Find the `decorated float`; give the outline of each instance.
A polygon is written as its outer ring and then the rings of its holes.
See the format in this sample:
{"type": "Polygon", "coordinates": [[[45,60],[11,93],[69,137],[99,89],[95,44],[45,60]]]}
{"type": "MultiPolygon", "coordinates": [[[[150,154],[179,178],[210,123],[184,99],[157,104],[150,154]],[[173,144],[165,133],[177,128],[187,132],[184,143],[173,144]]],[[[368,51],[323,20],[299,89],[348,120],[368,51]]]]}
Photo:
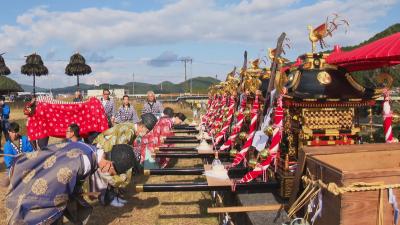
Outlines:
{"type": "Polygon", "coordinates": [[[172,143],[191,143],[191,146],[158,149],[154,157],[203,157],[204,167],[198,168],[145,170],[146,175],[204,174],[206,182],[155,184],[137,185],[137,190],[150,192],[167,191],[211,191],[215,201],[214,207],[207,209],[211,213],[220,213],[221,224],[325,224],[397,224],[398,210],[397,206],[399,167],[398,157],[400,145],[393,133],[393,118],[399,118],[390,110],[390,90],[393,79],[390,74],[383,72],[376,77],[376,87],[364,86],[353,77],[351,73],[385,68],[400,64],[400,33],[396,33],[350,51],[343,51],[338,45],[329,53],[315,51],[317,42],[325,48],[324,38],[331,35],[337,28],[349,25],[336,14],[314,30],[310,25],[309,38],[312,44],[312,51],[302,55],[292,62],[283,58],[286,40],[284,32],[278,40],[276,48],[269,50],[270,68],[260,68],[260,60],[251,61],[248,66],[246,54],[244,65],[238,74],[234,71],[228,74],[226,81],[211,88],[206,112],[201,118],[201,124],[196,128],[186,127],[184,131],[191,132],[197,130],[200,134],[179,139],[165,139],[172,143]],[[386,143],[374,143],[373,107],[382,104],[382,125],[386,143]],[[369,123],[362,124],[364,112],[368,113],[369,123]],[[377,101],[382,96],[384,101],[377,101]]]}

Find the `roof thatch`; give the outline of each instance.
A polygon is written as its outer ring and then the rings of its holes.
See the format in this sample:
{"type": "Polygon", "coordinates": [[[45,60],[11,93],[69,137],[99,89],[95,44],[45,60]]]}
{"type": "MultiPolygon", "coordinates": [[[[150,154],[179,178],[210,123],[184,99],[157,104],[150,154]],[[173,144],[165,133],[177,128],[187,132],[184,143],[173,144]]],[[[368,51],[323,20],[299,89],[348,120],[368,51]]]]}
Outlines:
{"type": "Polygon", "coordinates": [[[10,92],[19,92],[24,91],[19,84],[15,81],[9,78],[4,76],[0,76],[0,94],[7,94],[10,92]]]}
{"type": "Polygon", "coordinates": [[[2,56],[2,53],[0,56],[0,75],[8,75],[12,72],[10,70],[6,65],[4,59],[2,56]]]}
{"type": "Polygon", "coordinates": [[[27,76],[33,75],[37,76],[46,75],[48,74],[48,70],[46,66],[44,66],[44,64],[41,58],[41,56],[35,53],[30,55],[29,55],[26,60],[26,64],[21,67],[21,73],[24,74],[29,75],[27,76]]]}
{"type": "Polygon", "coordinates": [[[70,76],[77,75],[83,75],[88,74],[92,72],[91,67],[85,63],[85,58],[81,55],[78,53],[76,53],[70,57],[70,63],[66,66],[65,71],[66,74],[70,76]]]}

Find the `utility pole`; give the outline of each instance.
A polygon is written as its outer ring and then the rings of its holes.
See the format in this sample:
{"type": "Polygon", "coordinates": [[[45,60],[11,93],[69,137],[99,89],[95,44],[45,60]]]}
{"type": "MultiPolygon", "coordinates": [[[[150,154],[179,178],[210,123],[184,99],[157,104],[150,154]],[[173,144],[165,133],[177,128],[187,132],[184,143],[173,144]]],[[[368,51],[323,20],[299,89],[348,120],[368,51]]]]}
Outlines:
{"type": "Polygon", "coordinates": [[[132,73],[132,94],[134,97],[134,73],[132,73]]]}
{"type": "Polygon", "coordinates": [[[190,58],[184,58],[179,61],[182,61],[184,64],[184,73],[185,83],[187,80],[187,64],[188,62],[192,63],[192,59],[190,58]]]}
{"type": "Polygon", "coordinates": [[[193,73],[192,68],[192,60],[190,60],[190,78],[191,76],[190,83],[190,94],[192,94],[192,86],[193,76],[192,71],[193,73]]]}

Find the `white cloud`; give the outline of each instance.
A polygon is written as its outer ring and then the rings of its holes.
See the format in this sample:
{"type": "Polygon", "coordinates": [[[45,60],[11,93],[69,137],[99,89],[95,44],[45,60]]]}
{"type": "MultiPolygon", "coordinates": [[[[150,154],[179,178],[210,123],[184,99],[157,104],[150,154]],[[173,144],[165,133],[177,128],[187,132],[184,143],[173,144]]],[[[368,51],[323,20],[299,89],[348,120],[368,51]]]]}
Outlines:
{"type": "Polygon", "coordinates": [[[114,58],[113,56],[109,56],[104,53],[93,52],[88,56],[87,61],[90,62],[103,63],[114,58]]]}
{"type": "MultiPolygon", "coordinates": [[[[70,52],[78,51],[87,53],[93,73],[82,78],[83,82],[110,82],[122,83],[126,80],[130,81],[132,71],[140,71],[139,80],[149,82],[162,79],[167,75],[173,81],[181,81],[182,70],[179,66],[172,68],[164,67],[162,71],[149,67],[148,63],[153,57],[144,55],[133,63],[126,61],[119,61],[114,49],[129,47],[141,46],[172,45],[189,42],[201,43],[233,43],[238,45],[255,46],[259,49],[274,46],[277,38],[282,31],[286,32],[291,41],[292,48],[288,52],[296,55],[311,48],[306,27],[309,23],[316,26],[323,22],[326,16],[335,12],[348,19],[351,25],[347,35],[342,31],[335,32],[333,38],[327,39],[327,43],[331,46],[336,43],[344,45],[357,43],[370,37],[375,31],[370,28],[371,24],[384,17],[389,8],[398,2],[394,0],[373,1],[369,0],[331,0],[317,1],[308,5],[298,4],[298,0],[244,0],[235,4],[231,3],[222,7],[217,5],[217,0],[177,0],[170,1],[160,9],[142,12],[134,12],[104,8],[87,8],[76,11],[52,11],[44,6],[31,9],[16,18],[17,25],[1,25],[0,30],[0,50],[22,55],[39,50],[55,43],[60,44],[61,48],[47,50],[49,59],[66,49],[70,52]],[[113,56],[109,56],[110,50],[114,50],[113,56]]],[[[38,85],[47,86],[73,85],[76,80],[63,74],[67,61],[56,62],[45,60],[51,74],[46,79],[38,78],[38,85]]],[[[31,83],[31,78],[19,75],[12,75],[23,83],[31,83]]],[[[23,61],[9,63],[13,70],[18,72],[23,61]]],[[[216,68],[205,68],[201,73],[212,71],[216,68]]],[[[237,61],[241,62],[241,56],[237,55],[237,61]]]]}
{"type": "Polygon", "coordinates": [[[175,53],[171,51],[165,51],[158,56],[148,61],[148,65],[156,67],[165,67],[170,65],[178,60],[178,55],[175,53]]]}
{"type": "Polygon", "coordinates": [[[269,1],[263,0],[244,0],[239,3],[239,4],[234,6],[233,8],[235,12],[242,13],[248,13],[261,12],[265,13],[266,11],[270,11],[282,8],[282,7],[286,7],[291,4],[295,2],[298,2],[298,0],[267,0],[269,1]]]}
{"type": "Polygon", "coordinates": [[[219,8],[215,6],[215,0],[182,0],[165,5],[161,10],[143,12],[139,13],[105,8],[88,8],[73,12],[65,12],[51,11],[44,7],[40,7],[29,10],[17,18],[18,25],[14,26],[5,25],[1,27],[0,36],[0,49],[8,50],[23,45],[34,48],[42,46],[51,40],[57,40],[65,43],[75,50],[89,50],[94,51],[123,46],[149,45],[187,41],[219,41],[267,43],[275,40],[279,32],[287,31],[293,40],[302,44],[306,41],[306,25],[310,23],[316,25],[324,20],[325,15],[335,12],[346,16],[352,25],[351,31],[344,41],[351,42],[360,39],[359,31],[365,39],[369,33],[365,29],[369,24],[385,14],[388,7],[394,4],[395,0],[375,1],[349,0],[332,0],[317,2],[311,5],[295,8],[288,7],[297,1],[295,0],[277,0],[267,1],[263,0],[243,1],[238,4],[227,7],[219,8]]]}

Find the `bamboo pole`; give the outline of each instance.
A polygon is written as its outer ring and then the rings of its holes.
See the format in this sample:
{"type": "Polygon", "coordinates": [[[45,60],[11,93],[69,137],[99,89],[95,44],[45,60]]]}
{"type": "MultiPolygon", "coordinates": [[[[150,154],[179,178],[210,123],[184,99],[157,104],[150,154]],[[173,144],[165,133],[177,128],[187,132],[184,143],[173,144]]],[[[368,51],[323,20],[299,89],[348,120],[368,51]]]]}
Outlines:
{"type": "Polygon", "coordinates": [[[200,143],[200,140],[196,139],[177,139],[179,138],[173,139],[168,139],[168,138],[163,141],[164,144],[196,144],[200,143]]]}
{"type": "MultiPolygon", "coordinates": [[[[136,192],[186,192],[207,191],[232,191],[232,186],[211,186],[206,182],[202,183],[179,183],[157,184],[139,184],[135,186],[136,192]]],[[[261,190],[266,193],[275,191],[279,188],[280,184],[277,182],[256,182],[252,183],[238,183],[235,187],[235,191],[245,191],[249,192],[254,191],[259,191],[261,190]]]]}
{"type": "Polygon", "coordinates": [[[159,147],[154,149],[156,150],[154,151],[158,152],[158,151],[162,152],[166,152],[170,151],[174,152],[179,151],[185,151],[185,152],[189,151],[189,152],[191,151],[196,152],[198,151],[197,148],[193,147],[159,147]]]}
{"type": "Polygon", "coordinates": [[[264,211],[272,211],[279,210],[283,208],[283,205],[278,204],[274,204],[272,205],[264,205],[246,206],[242,206],[226,207],[222,207],[208,208],[207,211],[209,213],[234,213],[245,212],[264,211]]]}
{"type": "Polygon", "coordinates": [[[178,134],[184,133],[193,134],[197,134],[200,132],[197,130],[192,129],[190,130],[173,130],[173,133],[178,134]]]}
{"type": "MultiPolygon", "coordinates": [[[[151,155],[153,156],[151,157],[156,158],[164,157],[169,158],[213,158],[215,157],[213,151],[212,153],[204,154],[200,154],[197,152],[159,152],[151,155]]],[[[230,158],[232,157],[229,152],[222,152],[218,154],[220,158],[230,158]]]]}
{"type": "MultiPolygon", "coordinates": [[[[204,168],[198,168],[175,168],[155,169],[147,169],[142,172],[146,176],[151,176],[158,175],[162,176],[171,175],[201,175],[205,172],[204,168]]],[[[230,168],[228,171],[228,176],[232,178],[233,177],[241,177],[245,175],[248,171],[248,168],[230,168]]]]}

